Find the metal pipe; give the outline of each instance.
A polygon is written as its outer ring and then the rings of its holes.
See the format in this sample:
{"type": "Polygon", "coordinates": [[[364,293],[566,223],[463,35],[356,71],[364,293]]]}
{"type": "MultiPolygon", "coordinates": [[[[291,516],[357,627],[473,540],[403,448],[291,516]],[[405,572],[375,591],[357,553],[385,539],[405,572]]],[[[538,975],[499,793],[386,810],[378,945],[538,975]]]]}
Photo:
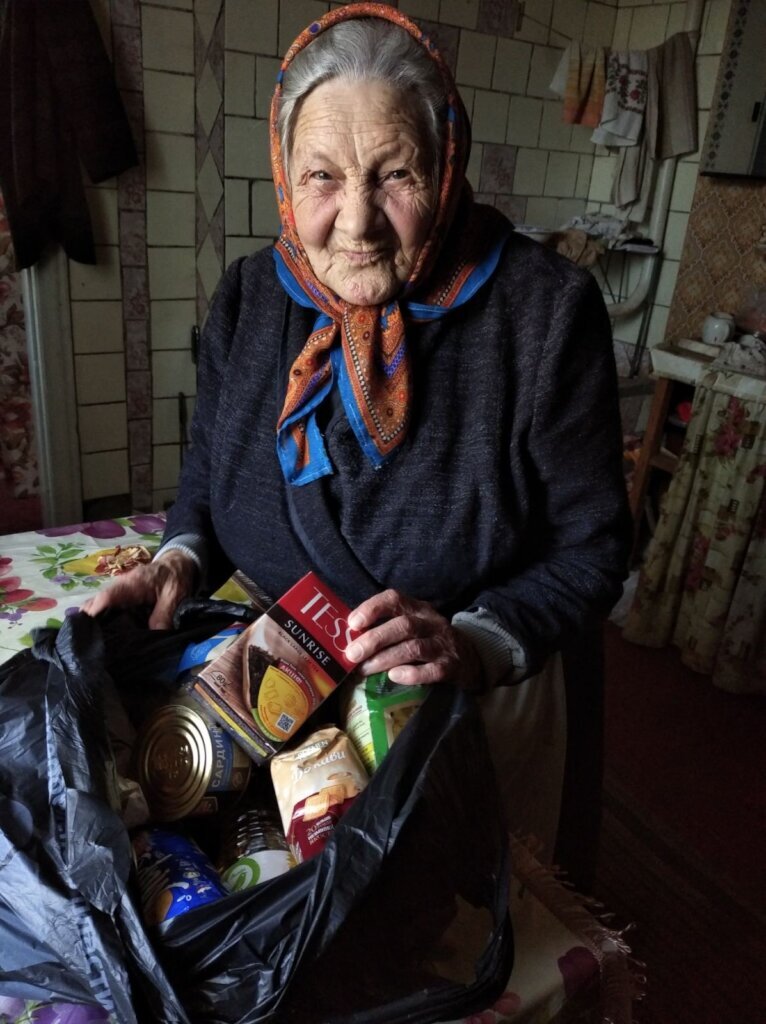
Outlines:
{"type": "MultiPolygon", "coordinates": [[[[670,203],[678,158],[672,157],[660,162],[655,189],[655,193],[649,225],[649,236],[660,249],[660,253],[655,256],[648,255],[640,257],[642,261],[636,286],[628,298],[621,302],[606,305],[610,318],[617,319],[624,318],[638,311],[649,296],[654,277],[653,272],[655,262],[661,258],[667,224],[670,203]]],[[[696,54],[701,28],[704,4],[705,0],[687,0],[683,31],[690,33],[693,53],[696,54]]]]}

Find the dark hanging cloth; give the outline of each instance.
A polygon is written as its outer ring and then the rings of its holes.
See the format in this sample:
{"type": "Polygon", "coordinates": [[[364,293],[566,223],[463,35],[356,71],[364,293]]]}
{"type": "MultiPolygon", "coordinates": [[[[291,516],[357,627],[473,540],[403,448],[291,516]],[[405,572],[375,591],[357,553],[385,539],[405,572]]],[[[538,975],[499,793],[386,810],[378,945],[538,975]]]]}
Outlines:
{"type": "Polygon", "coordinates": [[[95,18],[87,0],[0,0],[0,187],[4,196],[18,269],[33,265],[49,242],[59,242],[69,257],[83,263],[96,263],[94,242],[82,177],[81,162],[93,184],[114,176],[139,162],[136,149],[95,18]]]}

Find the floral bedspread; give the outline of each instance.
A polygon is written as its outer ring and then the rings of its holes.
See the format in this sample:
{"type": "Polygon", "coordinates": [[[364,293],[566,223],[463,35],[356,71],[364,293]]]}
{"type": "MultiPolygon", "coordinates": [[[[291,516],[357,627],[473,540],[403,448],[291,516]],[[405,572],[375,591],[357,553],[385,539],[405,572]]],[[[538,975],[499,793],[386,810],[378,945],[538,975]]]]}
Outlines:
{"type": "MultiPolygon", "coordinates": [[[[512,838],[513,873],[510,907],[516,951],[513,970],[504,992],[492,1007],[467,1019],[448,1024],[563,1024],[609,1021],[613,1024],[630,1024],[634,991],[627,950],[619,934],[598,922],[579,899],[536,860],[529,846],[512,838]]],[[[110,577],[104,570],[119,552],[138,544],[151,552],[158,548],[165,518],[159,514],[134,516],[4,536],[0,536],[0,663],[32,643],[31,631],[40,626],[56,627],[110,577]]],[[[64,1004],[40,1005],[0,996],[0,1024],[112,1024],[108,1014],[92,1007],[74,1007],[64,1004]]]]}
{"type": "Polygon", "coordinates": [[[118,549],[139,545],[152,552],[157,549],[164,526],[163,514],[133,516],[0,536],[0,663],[30,643],[33,628],[60,626],[65,616],[72,613],[109,578],[101,564],[118,549]]]}

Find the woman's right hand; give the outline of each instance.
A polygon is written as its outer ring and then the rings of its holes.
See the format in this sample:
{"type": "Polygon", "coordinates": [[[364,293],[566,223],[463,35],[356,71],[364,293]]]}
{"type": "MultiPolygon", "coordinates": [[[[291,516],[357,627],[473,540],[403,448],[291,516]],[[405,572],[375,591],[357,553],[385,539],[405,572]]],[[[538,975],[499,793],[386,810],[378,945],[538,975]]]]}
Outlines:
{"type": "Polygon", "coordinates": [[[82,605],[81,610],[94,617],[108,608],[149,605],[153,608],[148,621],[149,629],[172,629],[174,611],[182,600],[193,593],[197,567],[195,563],[189,556],[178,550],[171,549],[147,564],[139,566],[119,577],[82,605]]]}

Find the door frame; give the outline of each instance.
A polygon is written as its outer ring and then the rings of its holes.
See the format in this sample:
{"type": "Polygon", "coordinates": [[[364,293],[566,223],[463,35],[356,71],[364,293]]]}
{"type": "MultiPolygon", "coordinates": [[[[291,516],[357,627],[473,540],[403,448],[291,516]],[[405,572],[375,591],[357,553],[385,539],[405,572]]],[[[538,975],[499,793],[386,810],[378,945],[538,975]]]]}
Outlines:
{"type": "Polygon", "coordinates": [[[65,254],[58,247],[43,256],[35,265],[21,272],[26,328],[27,347],[40,484],[43,525],[47,527],[74,524],[82,520],[82,487],[71,319],[68,264],[65,254]]]}

